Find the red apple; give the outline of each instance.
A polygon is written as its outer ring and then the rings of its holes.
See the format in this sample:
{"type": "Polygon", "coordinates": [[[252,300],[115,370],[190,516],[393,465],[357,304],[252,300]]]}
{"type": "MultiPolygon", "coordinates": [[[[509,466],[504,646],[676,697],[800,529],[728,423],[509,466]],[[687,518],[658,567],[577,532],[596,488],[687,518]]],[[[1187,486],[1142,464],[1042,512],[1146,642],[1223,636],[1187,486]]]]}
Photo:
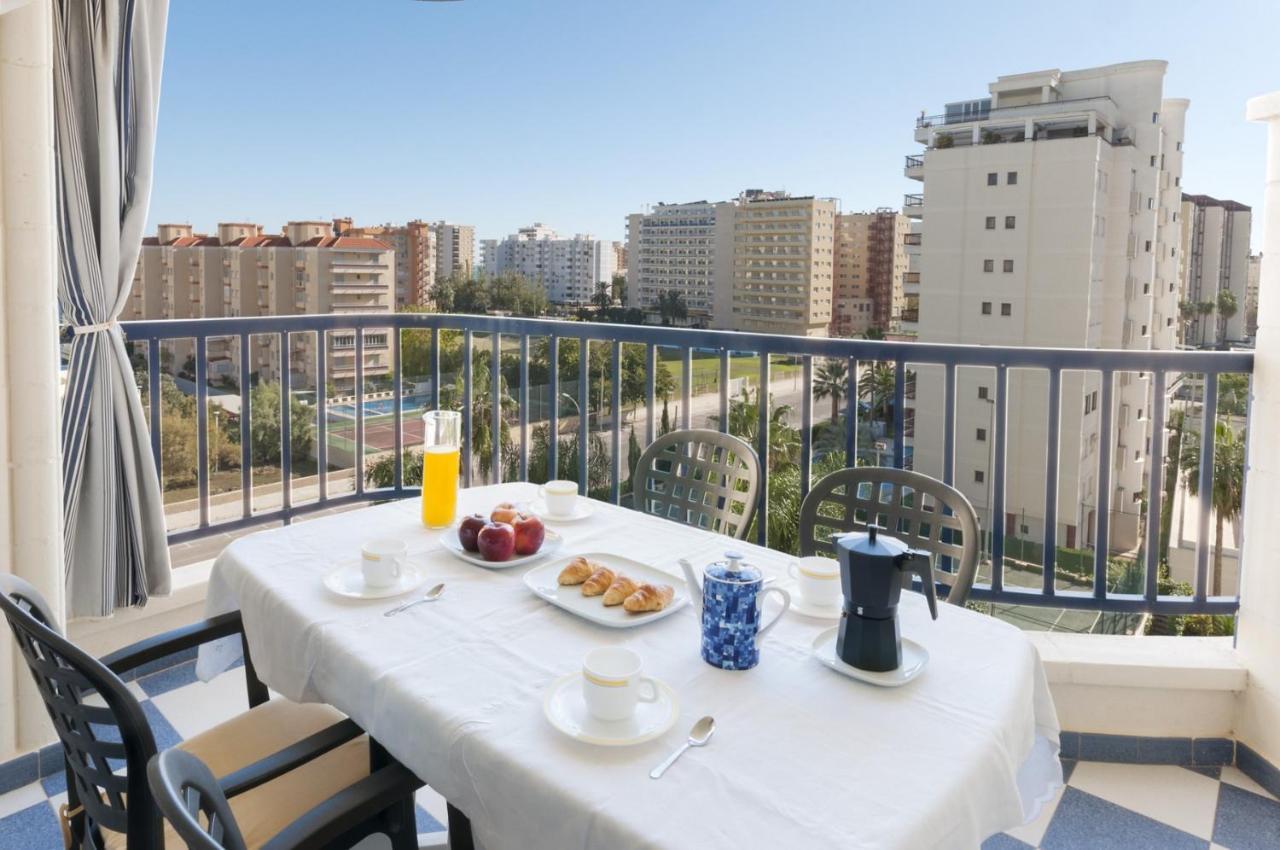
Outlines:
{"type": "Polygon", "coordinates": [[[519,514],[513,522],[515,537],[515,553],[522,556],[535,554],[540,548],[545,538],[545,526],[539,518],[533,515],[519,514]]]}
{"type": "Polygon", "coordinates": [[[520,513],[514,504],[509,502],[504,502],[497,505],[493,510],[490,516],[490,521],[502,523],[511,524],[520,513]]]}
{"type": "Polygon", "coordinates": [[[477,537],[478,552],[486,561],[505,561],[511,558],[515,549],[515,530],[510,524],[490,521],[481,528],[477,537]]]}
{"type": "Polygon", "coordinates": [[[465,550],[473,552],[478,551],[477,536],[487,521],[483,514],[475,513],[463,518],[458,529],[459,542],[465,550]]]}

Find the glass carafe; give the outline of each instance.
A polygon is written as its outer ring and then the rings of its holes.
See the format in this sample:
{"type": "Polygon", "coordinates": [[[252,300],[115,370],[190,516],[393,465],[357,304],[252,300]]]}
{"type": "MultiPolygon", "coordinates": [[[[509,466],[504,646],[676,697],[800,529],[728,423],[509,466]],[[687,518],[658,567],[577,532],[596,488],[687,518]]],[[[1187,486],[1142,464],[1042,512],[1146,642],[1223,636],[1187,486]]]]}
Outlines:
{"type": "Polygon", "coordinates": [[[423,416],[424,428],[422,487],[422,522],[428,528],[445,528],[455,521],[460,468],[461,413],[455,411],[427,411],[423,416]]]}

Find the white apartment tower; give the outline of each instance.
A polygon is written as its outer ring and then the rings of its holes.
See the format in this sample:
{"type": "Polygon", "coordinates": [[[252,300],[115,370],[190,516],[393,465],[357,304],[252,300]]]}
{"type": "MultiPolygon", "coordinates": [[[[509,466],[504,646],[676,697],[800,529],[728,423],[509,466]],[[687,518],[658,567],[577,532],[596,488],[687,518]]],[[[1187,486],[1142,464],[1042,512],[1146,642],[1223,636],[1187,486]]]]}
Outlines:
{"type": "Polygon", "coordinates": [[[1183,323],[1183,343],[1191,346],[1210,347],[1229,341],[1243,341],[1247,336],[1248,265],[1252,216],[1250,207],[1234,201],[1221,200],[1205,195],[1183,194],[1181,206],[1181,234],[1183,254],[1180,303],[1191,306],[1183,323]],[[1236,309],[1232,316],[1225,318],[1216,310],[1219,293],[1230,290],[1235,299],[1236,309]],[[1206,309],[1193,309],[1203,304],[1206,309]]]}
{"type": "Polygon", "coordinates": [[[615,272],[617,255],[613,243],[596,240],[590,235],[578,234],[570,238],[562,238],[552,229],[539,222],[501,240],[482,240],[482,264],[486,275],[515,272],[542,285],[550,302],[563,305],[584,305],[589,303],[598,283],[610,283],[615,272]]]}
{"type": "MultiPolygon", "coordinates": [[[[1188,100],[1163,98],[1164,61],[1142,61],[1074,71],[1047,70],[1001,77],[989,85],[989,97],[948,104],[943,115],[919,118],[914,136],[926,151],[907,160],[906,176],[923,181],[923,192],[906,197],[905,213],[919,222],[909,234],[907,308],[920,342],[1081,348],[1172,349],[1176,342],[1183,126],[1188,100]]],[[[1073,547],[1092,544],[1097,511],[1109,509],[1112,549],[1135,545],[1149,448],[1150,375],[1117,373],[1113,387],[1111,492],[1097,494],[1100,375],[1062,373],[1057,543],[1073,547]]],[[[976,506],[985,526],[1002,521],[1006,534],[1039,541],[1044,530],[1048,376],[1042,371],[1011,370],[1009,374],[1005,515],[992,519],[991,445],[994,429],[995,371],[963,368],[957,376],[955,483],[976,506]]],[[[914,468],[929,474],[942,474],[942,404],[920,404],[914,414],[914,468]]],[[[942,399],[944,378],[937,368],[920,367],[916,398],[942,399]]]]}
{"type": "Polygon", "coordinates": [[[732,275],[735,205],[731,202],[658,203],[649,211],[628,216],[626,249],[628,306],[637,307],[651,313],[657,311],[661,294],[673,292],[683,297],[691,324],[720,329],[732,328],[732,275]]]}
{"type": "Polygon", "coordinates": [[[465,278],[471,277],[474,268],[475,246],[475,230],[473,226],[437,221],[430,226],[435,238],[435,279],[440,280],[453,275],[459,275],[465,278]]]}

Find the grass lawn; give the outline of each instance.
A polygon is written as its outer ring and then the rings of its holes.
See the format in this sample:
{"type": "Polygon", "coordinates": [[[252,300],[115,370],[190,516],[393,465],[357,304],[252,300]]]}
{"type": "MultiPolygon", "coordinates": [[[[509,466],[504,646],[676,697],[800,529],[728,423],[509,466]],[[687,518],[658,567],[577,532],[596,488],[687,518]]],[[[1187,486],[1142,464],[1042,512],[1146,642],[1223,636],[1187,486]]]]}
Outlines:
{"type": "MultiPolygon", "coordinates": [[[[718,355],[700,355],[695,351],[692,367],[693,391],[698,392],[718,389],[720,363],[718,355]]],[[[730,379],[745,377],[754,381],[758,379],[760,366],[760,355],[744,355],[730,357],[730,379]]],[[[682,354],[668,349],[660,349],[660,357],[674,377],[676,395],[682,392],[683,383],[682,354]]],[[[775,379],[797,373],[801,370],[800,364],[775,357],[770,368],[771,379],[775,379]]]]}

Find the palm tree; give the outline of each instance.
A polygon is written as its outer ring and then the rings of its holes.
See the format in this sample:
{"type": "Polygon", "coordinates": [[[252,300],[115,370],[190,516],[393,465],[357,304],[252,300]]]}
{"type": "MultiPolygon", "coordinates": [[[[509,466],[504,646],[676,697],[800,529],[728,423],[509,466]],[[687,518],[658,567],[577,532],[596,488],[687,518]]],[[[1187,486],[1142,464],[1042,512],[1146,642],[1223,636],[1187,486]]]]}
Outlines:
{"type": "Polygon", "coordinates": [[[610,282],[601,281],[596,284],[591,300],[598,309],[602,311],[613,305],[613,294],[610,282]]]}
{"type": "Polygon", "coordinates": [[[1216,303],[1219,325],[1218,343],[1220,348],[1226,348],[1227,323],[1238,311],[1238,302],[1234,293],[1229,290],[1221,290],[1217,296],[1216,303]]]}
{"type": "MultiPolygon", "coordinates": [[[[1216,422],[1214,436],[1211,504],[1215,515],[1215,532],[1212,589],[1212,596],[1222,596],[1222,562],[1224,527],[1227,519],[1231,519],[1234,526],[1238,527],[1241,515],[1244,479],[1245,435],[1243,431],[1238,435],[1226,422],[1216,422]]],[[[1200,458],[1200,439],[1184,440],[1180,453],[1184,484],[1192,496],[1198,495],[1200,458]]]]}
{"type": "Polygon", "coordinates": [[[688,311],[686,302],[680,293],[674,290],[667,290],[659,293],[657,301],[662,324],[670,325],[677,321],[685,321],[688,317],[688,311]]]}
{"type": "Polygon", "coordinates": [[[847,362],[842,359],[829,359],[824,361],[817,371],[813,384],[814,396],[819,400],[830,397],[831,401],[831,418],[833,422],[838,422],[840,403],[847,393],[848,385],[848,369],[847,362]]]}
{"type": "Polygon", "coordinates": [[[1198,305],[1194,302],[1187,300],[1183,300],[1179,302],[1178,307],[1182,340],[1185,344],[1190,333],[1191,327],[1198,313],[1198,305]]]}
{"type": "MultiPolygon", "coordinates": [[[[766,461],[771,474],[777,470],[798,464],[800,436],[799,430],[787,424],[793,408],[789,405],[773,405],[770,396],[768,457],[760,460],[766,461]]],[[[730,401],[727,425],[727,432],[742,439],[758,451],[759,433],[759,414],[758,393],[744,387],[739,397],[730,401]]],[[[707,417],[711,423],[718,425],[720,420],[718,414],[707,417]]]]}
{"type": "Polygon", "coordinates": [[[858,390],[859,398],[866,401],[871,408],[873,415],[877,415],[888,425],[892,423],[892,404],[896,387],[895,369],[890,363],[878,362],[862,373],[858,381],[858,390]]]}
{"type": "MultiPolygon", "coordinates": [[[[471,456],[482,478],[487,479],[491,471],[493,442],[492,421],[493,397],[491,393],[491,380],[489,368],[473,368],[472,397],[472,423],[470,439],[471,456]]],[[[499,375],[498,395],[502,413],[500,438],[501,454],[509,454],[514,447],[508,417],[518,414],[518,403],[509,393],[505,378],[499,375]]],[[[451,385],[442,387],[441,406],[446,409],[461,410],[464,393],[464,383],[460,374],[451,385]]]]}

